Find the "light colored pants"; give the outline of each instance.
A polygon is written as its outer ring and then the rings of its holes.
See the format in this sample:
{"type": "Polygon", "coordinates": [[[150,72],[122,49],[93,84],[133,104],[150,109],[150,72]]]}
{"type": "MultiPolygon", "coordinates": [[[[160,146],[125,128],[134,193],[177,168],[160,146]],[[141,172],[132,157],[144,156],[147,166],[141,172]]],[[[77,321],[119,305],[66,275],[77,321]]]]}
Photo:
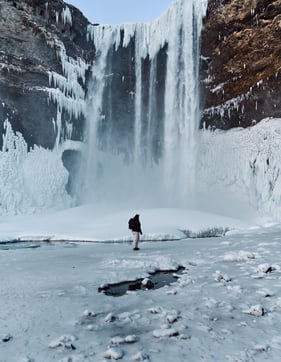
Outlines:
{"type": "Polygon", "coordinates": [[[133,248],[138,248],[138,244],[140,236],[140,233],[138,232],[132,231],[133,239],[133,248]]]}

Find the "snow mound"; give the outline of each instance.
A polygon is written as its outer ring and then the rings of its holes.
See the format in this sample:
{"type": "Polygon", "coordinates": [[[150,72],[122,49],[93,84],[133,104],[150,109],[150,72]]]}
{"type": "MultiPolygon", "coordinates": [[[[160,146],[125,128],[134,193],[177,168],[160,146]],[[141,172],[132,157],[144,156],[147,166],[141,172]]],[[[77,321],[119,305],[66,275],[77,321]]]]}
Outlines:
{"type": "Polygon", "coordinates": [[[255,254],[251,252],[240,250],[242,251],[237,252],[233,252],[225,255],[224,258],[225,261],[234,261],[232,262],[246,261],[251,259],[255,259],[255,254]]]}

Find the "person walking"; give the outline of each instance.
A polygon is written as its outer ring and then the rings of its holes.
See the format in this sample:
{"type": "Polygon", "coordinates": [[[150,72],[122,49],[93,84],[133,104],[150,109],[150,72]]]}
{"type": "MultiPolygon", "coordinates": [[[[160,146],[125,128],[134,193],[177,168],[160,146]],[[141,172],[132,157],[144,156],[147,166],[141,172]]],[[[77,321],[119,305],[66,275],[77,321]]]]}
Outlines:
{"type": "Polygon", "coordinates": [[[129,220],[129,228],[132,232],[133,238],[133,250],[139,250],[138,243],[139,243],[140,233],[142,236],[141,224],[139,218],[139,214],[136,214],[134,217],[129,220]]]}

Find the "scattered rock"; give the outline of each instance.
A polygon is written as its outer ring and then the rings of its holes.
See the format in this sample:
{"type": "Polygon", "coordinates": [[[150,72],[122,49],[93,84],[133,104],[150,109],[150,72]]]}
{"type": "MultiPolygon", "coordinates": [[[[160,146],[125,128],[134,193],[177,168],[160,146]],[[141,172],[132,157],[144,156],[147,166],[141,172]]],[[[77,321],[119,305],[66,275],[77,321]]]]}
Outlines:
{"type": "Polygon", "coordinates": [[[266,263],[258,265],[258,271],[264,273],[270,273],[274,271],[275,269],[270,265],[266,263]]]}
{"type": "Polygon", "coordinates": [[[176,295],[177,294],[177,290],[173,289],[166,291],[166,294],[169,295],[176,295]]]}
{"type": "Polygon", "coordinates": [[[76,348],[73,343],[75,341],[79,338],[76,337],[71,335],[66,335],[62,336],[58,339],[53,341],[49,344],[49,348],[53,348],[52,349],[56,348],[61,347],[65,349],[75,350],[76,348]]]}
{"type": "Polygon", "coordinates": [[[187,335],[181,334],[179,336],[180,339],[185,340],[191,339],[191,337],[187,335]]]}
{"type": "Polygon", "coordinates": [[[135,361],[142,361],[146,362],[144,361],[148,362],[149,360],[149,356],[145,353],[141,352],[139,352],[131,358],[135,361]]]}
{"type": "Polygon", "coordinates": [[[256,293],[261,296],[265,298],[268,298],[272,296],[272,292],[267,289],[259,289],[261,290],[257,290],[256,293]]]}
{"type": "Polygon", "coordinates": [[[149,308],[148,311],[149,313],[154,314],[158,314],[162,312],[162,308],[160,307],[152,307],[154,308],[149,308]]]}
{"type": "Polygon", "coordinates": [[[122,351],[120,348],[111,348],[107,350],[104,356],[107,359],[111,359],[115,360],[122,359],[124,355],[123,349],[122,351]]]}
{"type": "Polygon", "coordinates": [[[231,278],[226,274],[221,273],[220,271],[216,271],[214,275],[215,280],[219,282],[223,282],[221,281],[227,282],[231,281],[231,278]]]}
{"type": "Polygon", "coordinates": [[[128,343],[129,344],[137,342],[138,339],[136,335],[129,335],[125,337],[125,343],[128,343]]]}
{"type": "Polygon", "coordinates": [[[151,279],[147,278],[146,278],[142,280],[142,285],[148,289],[152,289],[154,288],[154,284],[151,279]]]}
{"type": "Polygon", "coordinates": [[[125,339],[123,337],[117,336],[112,338],[110,343],[112,344],[110,345],[116,345],[123,344],[125,343],[125,339]]]}
{"type": "Polygon", "coordinates": [[[263,316],[265,313],[264,308],[260,305],[254,305],[253,307],[252,305],[248,311],[249,314],[259,317],[263,316]]]}
{"type": "Polygon", "coordinates": [[[116,318],[113,314],[114,313],[110,313],[105,317],[104,321],[107,323],[113,322],[117,319],[116,318]]]}
{"type": "Polygon", "coordinates": [[[179,314],[177,311],[172,313],[167,314],[166,318],[169,323],[171,324],[175,323],[178,320],[179,314]]]}
{"type": "Polygon", "coordinates": [[[257,345],[253,348],[258,352],[267,352],[269,348],[269,346],[265,345],[257,345]]]}
{"type": "Polygon", "coordinates": [[[112,338],[110,343],[112,344],[110,345],[118,345],[127,343],[128,344],[135,343],[137,340],[137,336],[135,335],[129,335],[124,338],[124,337],[117,336],[112,338]]]}
{"type": "Polygon", "coordinates": [[[86,310],[83,312],[83,316],[88,317],[94,317],[97,315],[93,312],[88,310],[86,310]]]}
{"type": "Polygon", "coordinates": [[[156,338],[172,337],[180,335],[179,334],[179,333],[176,329],[170,328],[164,328],[162,329],[154,330],[152,334],[156,338]]]}

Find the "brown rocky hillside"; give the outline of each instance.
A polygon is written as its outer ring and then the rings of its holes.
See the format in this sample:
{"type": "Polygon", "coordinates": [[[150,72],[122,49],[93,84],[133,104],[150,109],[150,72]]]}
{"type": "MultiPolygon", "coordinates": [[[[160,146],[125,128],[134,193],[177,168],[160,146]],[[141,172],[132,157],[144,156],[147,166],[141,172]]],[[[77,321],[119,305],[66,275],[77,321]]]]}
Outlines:
{"type": "Polygon", "coordinates": [[[210,0],[202,39],[202,105],[204,109],[202,124],[226,129],[238,126],[247,127],[266,117],[281,117],[281,6],[281,0],[228,0],[224,1],[210,0]]]}

